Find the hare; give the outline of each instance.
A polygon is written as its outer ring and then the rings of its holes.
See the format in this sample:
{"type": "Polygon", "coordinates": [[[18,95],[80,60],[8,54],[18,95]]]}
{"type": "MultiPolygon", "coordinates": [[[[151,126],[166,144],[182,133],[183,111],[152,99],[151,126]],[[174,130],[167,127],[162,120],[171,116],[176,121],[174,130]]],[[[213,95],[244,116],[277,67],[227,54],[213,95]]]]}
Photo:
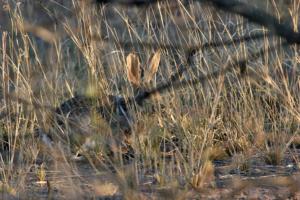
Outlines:
{"type": "Polygon", "coordinates": [[[76,155],[81,154],[87,151],[91,148],[97,147],[96,138],[100,139],[100,148],[104,147],[109,156],[113,155],[117,152],[121,154],[124,159],[134,158],[134,151],[130,143],[130,138],[132,134],[132,128],[136,120],[132,115],[128,108],[135,108],[134,104],[142,105],[143,99],[141,94],[145,93],[150,82],[157,72],[160,60],[160,52],[158,51],[149,59],[149,65],[144,68],[144,75],[142,78],[142,71],[140,61],[137,55],[133,53],[129,54],[126,59],[126,67],[127,77],[134,91],[134,97],[129,98],[119,95],[111,95],[101,98],[82,95],[77,95],[65,101],[56,108],[52,119],[54,125],[47,132],[39,128],[38,135],[42,142],[52,149],[56,143],[68,144],[71,147],[75,145],[78,149],[76,155]]]}

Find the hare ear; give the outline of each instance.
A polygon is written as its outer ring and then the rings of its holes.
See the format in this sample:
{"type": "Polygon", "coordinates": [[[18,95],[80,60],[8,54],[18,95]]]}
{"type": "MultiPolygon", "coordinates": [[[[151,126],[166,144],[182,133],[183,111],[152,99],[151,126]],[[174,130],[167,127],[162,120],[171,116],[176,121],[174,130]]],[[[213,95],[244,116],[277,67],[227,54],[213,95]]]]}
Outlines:
{"type": "Polygon", "coordinates": [[[129,81],[135,86],[139,86],[140,84],[140,63],[139,59],[137,55],[133,53],[131,53],[127,56],[126,60],[127,70],[127,76],[129,81]]]}
{"type": "Polygon", "coordinates": [[[151,58],[150,57],[148,64],[149,62],[149,67],[145,72],[145,82],[148,83],[149,83],[155,74],[158,70],[158,68],[160,61],[160,56],[161,54],[159,49],[158,52],[157,50],[151,58]]]}

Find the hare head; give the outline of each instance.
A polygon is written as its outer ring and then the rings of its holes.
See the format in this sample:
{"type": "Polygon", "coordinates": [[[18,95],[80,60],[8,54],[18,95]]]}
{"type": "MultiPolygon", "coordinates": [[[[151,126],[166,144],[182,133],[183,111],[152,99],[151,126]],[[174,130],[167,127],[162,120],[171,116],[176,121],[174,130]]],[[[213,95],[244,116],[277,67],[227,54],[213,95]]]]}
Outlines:
{"type": "MultiPolygon", "coordinates": [[[[145,67],[141,68],[141,64],[139,58],[136,54],[132,53],[129,54],[126,59],[127,75],[127,77],[131,84],[132,85],[135,97],[136,97],[143,92],[147,91],[147,90],[150,85],[151,79],[152,81],[154,77],[158,70],[158,68],[160,61],[160,51],[158,50],[151,56],[148,62],[145,66],[145,67]]],[[[136,103],[141,104],[141,101],[136,103]]]]}

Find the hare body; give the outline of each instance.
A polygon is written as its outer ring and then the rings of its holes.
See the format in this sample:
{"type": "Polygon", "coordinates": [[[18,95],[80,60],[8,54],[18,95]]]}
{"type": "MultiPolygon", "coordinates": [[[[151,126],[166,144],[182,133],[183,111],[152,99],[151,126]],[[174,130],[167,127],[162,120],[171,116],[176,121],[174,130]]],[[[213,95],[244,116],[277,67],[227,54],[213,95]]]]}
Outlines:
{"type": "Polygon", "coordinates": [[[129,113],[124,98],[117,96],[110,95],[104,100],[81,95],[77,95],[65,101],[58,107],[57,107],[53,116],[53,126],[47,132],[39,130],[39,135],[41,139],[48,147],[53,148],[53,144],[60,143],[65,147],[69,146],[72,149],[76,149],[78,150],[76,154],[84,152],[96,147],[95,141],[100,142],[102,146],[109,149],[110,153],[117,151],[118,147],[122,148],[122,154],[126,152],[127,147],[131,151],[133,150],[128,142],[130,137],[133,121],[133,119],[129,113]]]}

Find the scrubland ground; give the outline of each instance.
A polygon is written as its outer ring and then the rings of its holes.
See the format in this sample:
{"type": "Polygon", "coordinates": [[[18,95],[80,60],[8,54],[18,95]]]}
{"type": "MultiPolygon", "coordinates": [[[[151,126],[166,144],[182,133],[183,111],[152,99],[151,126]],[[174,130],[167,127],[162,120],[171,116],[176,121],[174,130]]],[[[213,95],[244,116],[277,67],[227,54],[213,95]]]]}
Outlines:
{"type": "MultiPolygon", "coordinates": [[[[235,69],[200,84],[172,87],[155,98],[147,100],[145,107],[131,108],[137,121],[133,129],[132,142],[136,157],[128,164],[124,164],[122,159],[106,160],[101,151],[93,150],[81,161],[73,160],[67,150],[50,151],[38,139],[35,134],[38,127],[47,130],[56,125],[51,122],[51,111],[65,100],[77,94],[101,96],[117,94],[129,97],[134,93],[126,75],[126,55],[134,52],[139,56],[143,67],[148,67],[148,60],[153,53],[160,50],[161,56],[158,73],[149,87],[153,88],[167,81],[182,67],[187,68],[180,79],[187,80],[222,69],[236,58],[245,59],[250,53],[283,42],[279,38],[271,36],[245,42],[202,49],[191,55],[189,49],[211,42],[232,40],[246,35],[267,32],[264,28],[250,23],[238,16],[219,11],[212,7],[195,2],[188,3],[176,0],[144,7],[129,7],[118,5],[97,5],[88,1],[67,1],[63,0],[47,1],[24,0],[20,1],[0,1],[1,62],[0,181],[1,199],[194,199],[218,199],[222,198],[253,199],[300,199],[300,184],[299,161],[300,157],[299,112],[299,69],[300,63],[299,46],[280,47],[258,59],[248,60],[246,75],[241,75],[235,69]]],[[[266,10],[282,20],[288,19],[298,25],[300,1],[248,1],[266,10]]],[[[109,129],[107,125],[95,134],[95,139],[109,129]]]]}

